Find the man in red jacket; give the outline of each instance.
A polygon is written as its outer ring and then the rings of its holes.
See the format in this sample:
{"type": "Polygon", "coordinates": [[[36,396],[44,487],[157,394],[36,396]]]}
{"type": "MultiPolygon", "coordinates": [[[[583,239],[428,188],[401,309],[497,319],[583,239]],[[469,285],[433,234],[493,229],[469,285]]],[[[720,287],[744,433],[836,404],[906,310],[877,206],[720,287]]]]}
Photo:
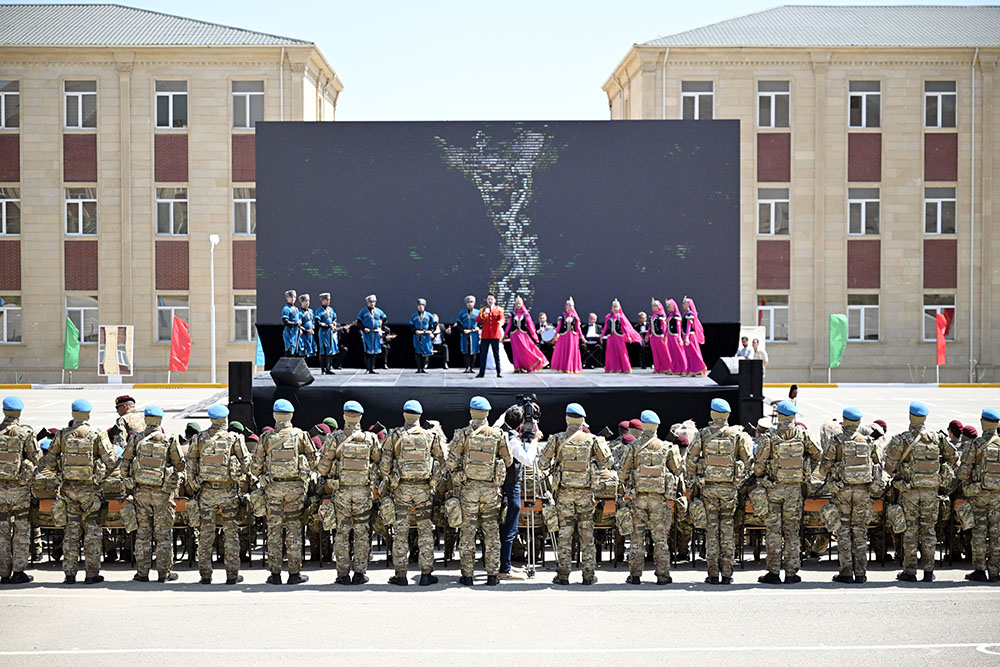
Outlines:
{"type": "Polygon", "coordinates": [[[501,375],[501,370],[499,354],[499,347],[504,324],[504,311],[496,305],[496,297],[491,292],[486,299],[486,306],[480,310],[477,320],[481,327],[480,341],[480,368],[478,378],[484,378],[487,365],[488,348],[492,350],[498,379],[501,375]]]}

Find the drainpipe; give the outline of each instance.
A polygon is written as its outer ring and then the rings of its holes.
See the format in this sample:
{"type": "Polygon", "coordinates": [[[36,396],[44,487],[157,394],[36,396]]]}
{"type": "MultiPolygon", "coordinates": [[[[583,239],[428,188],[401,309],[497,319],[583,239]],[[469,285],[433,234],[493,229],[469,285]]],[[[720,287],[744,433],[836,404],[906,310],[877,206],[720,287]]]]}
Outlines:
{"type": "Polygon", "coordinates": [[[280,106],[280,113],[279,120],[284,121],[284,77],[283,70],[285,55],[285,47],[282,47],[279,66],[279,84],[280,106]]]}
{"type": "Polygon", "coordinates": [[[970,289],[969,300],[969,381],[974,382],[974,370],[975,366],[974,349],[974,328],[975,306],[974,279],[975,273],[974,267],[975,261],[975,207],[976,185],[976,88],[975,67],[980,49],[976,47],[973,59],[970,68],[971,90],[971,125],[970,142],[971,164],[970,189],[970,252],[969,285],[970,289]]]}
{"type": "Polygon", "coordinates": [[[667,70],[666,66],[670,48],[666,47],[664,52],[663,59],[662,90],[662,119],[666,120],[667,118],[666,106],[667,100],[667,70]]]}

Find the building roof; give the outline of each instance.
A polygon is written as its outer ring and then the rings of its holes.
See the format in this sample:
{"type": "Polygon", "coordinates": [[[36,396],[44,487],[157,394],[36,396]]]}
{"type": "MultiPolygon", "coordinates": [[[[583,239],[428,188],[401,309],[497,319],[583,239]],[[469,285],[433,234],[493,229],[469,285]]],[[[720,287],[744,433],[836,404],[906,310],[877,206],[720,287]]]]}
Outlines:
{"type": "Polygon", "coordinates": [[[665,46],[840,47],[860,46],[917,47],[1000,47],[1000,6],[817,6],[787,5],[747,15],[645,42],[640,46],[665,46]]]}
{"type": "Polygon", "coordinates": [[[30,4],[24,5],[0,4],[0,45],[5,46],[280,46],[311,45],[312,42],[284,37],[141,9],[113,4],[30,4]]]}

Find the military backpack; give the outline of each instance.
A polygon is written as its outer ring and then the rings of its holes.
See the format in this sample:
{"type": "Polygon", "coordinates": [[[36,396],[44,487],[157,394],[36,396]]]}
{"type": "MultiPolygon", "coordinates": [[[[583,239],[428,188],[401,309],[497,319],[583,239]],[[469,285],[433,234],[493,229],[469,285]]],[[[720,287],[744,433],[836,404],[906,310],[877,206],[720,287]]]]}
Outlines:
{"type": "Polygon", "coordinates": [[[402,481],[426,481],[430,479],[433,468],[433,459],[431,451],[433,439],[433,435],[417,424],[404,431],[400,439],[399,450],[397,457],[397,467],[402,481]]]}
{"type": "Polygon", "coordinates": [[[797,427],[793,427],[787,438],[779,435],[780,439],[772,448],[772,471],[775,481],[782,483],[801,483],[804,479],[803,470],[805,447],[802,435],[797,427]]]}
{"type": "Polygon", "coordinates": [[[71,481],[92,481],[94,474],[94,444],[91,434],[90,427],[86,424],[82,424],[74,428],[63,431],[62,471],[65,479],[71,481]]]}
{"type": "Polygon", "coordinates": [[[856,431],[850,438],[845,438],[842,444],[843,452],[842,482],[850,485],[859,484],[870,484],[874,478],[874,470],[871,456],[873,445],[867,437],[856,431]]]}
{"type": "Polygon", "coordinates": [[[200,480],[205,482],[222,483],[233,481],[231,466],[231,457],[232,447],[238,436],[220,428],[215,432],[201,438],[201,452],[199,462],[199,474],[200,480]]]}
{"type": "Polygon", "coordinates": [[[918,488],[938,488],[941,482],[940,449],[933,434],[925,430],[918,434],[911,444],[911,455],[912,465],[911,484],[918,488]]]}
{"type": "Polygon", "coordinates": [[[561,479],[560,486],[568,488],[591,488],[591,463],[593,444],[588,434],[579,429],[560,445],[559,457],[561,472],[561,479]]]}
{"type": "Polygon", "coordinates": [[[476,481],[495,482],[495,463],[497,451],[497,437],[492,428],[484,424],[476,429],[469,435],[465,450],[464,472],[468,479],[476,481]]]}
{"type": "Polygon", "coordinates": [[[654,437],[637,449],[633,480],[636,493],[645,493],[662,494],[670,492],[668,481],[668,476],[673,477],[666,466],[670,450],[663,442],[654,437]]]}
{"type": "Polygon", "coordinates": [[[704,469],[705,483],[733,483],[737,481],[737,460],[736,451],[738,440],[731,428],[727,427],[712,433],[707,429],[703,430],[704,446],[704,469]]]}
{"type": "Polygon", "coordinates": [[[24,457],[23,446],[23,440],[18,425],[11,424],[0,433],[0,481],[18,481],[24,457]]]}
{"type": "Polygon", "coordinates": [[[139,440],[135,448],[135,455],[133,467],[133,478],[137,484],[147,486],[161,486],[166,478],[166,471],[168,460],[168,451],[170,440],[161,432],[157,430],[139,440]]]}
{"type": "Polygon", "coordinates": [[[371,482],[371,457],[370,444],[367,438],[367,434],[359,429],[355,431],[339,445],[340,449],[339,473],[338,480],[341,486],[368,486],[371,482]]]}
{"type": "Polygon", "coordinates": [[[276,432],[269,438],[267,455],[268,459],[268,472],[274,481],[300,481],[297,437],[294,437],[297,429],[289,427],[276,432]]]}
{"type": "Polygon", "coordinates": [[[1000,435],[994,434],[981,450],[981,485],[984,490],[995,491],[1000,490],[1000,435]]]}

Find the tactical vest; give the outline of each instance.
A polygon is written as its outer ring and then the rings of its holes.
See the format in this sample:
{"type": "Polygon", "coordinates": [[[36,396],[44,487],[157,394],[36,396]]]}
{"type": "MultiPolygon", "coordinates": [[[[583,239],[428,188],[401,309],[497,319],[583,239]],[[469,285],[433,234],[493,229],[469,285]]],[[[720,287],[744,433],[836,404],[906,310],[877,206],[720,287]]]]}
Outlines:
{"type": "Polygon", "coordinates": [[[269,438],[268,461],[268,471],[272,479],[276,481],[300,481],[297,442],[293,435],[294,429],[290,427],[280,430],[276,435],[269,438]]]}
{"type": "Polygon", "coordinates": [[[863,434],[856,432],[849,438],[845,438],[842,443],[843,453],[843,468],[841,477],[843,482],[850,485],[859,484],[870,484],[874,478],[874,471],[871,456],[873,444],[863,434]]]}
{"type": "Polygon", "coordinates": [[[571,488],[591,488],[591,463],[593,443],[587,434],[581,430],[576,432],[561,444],[559,455],[561,464],[561,486],[571,488]]]}
{"type": "Polygon", "coordinates": [[[433,436],[418,425],[416,425],[404,431],[400,439],[399,452],[397,458],[397,465],[402,481],[428,481],[431,475],[433,463],[431,449],[433,436]]]}
{"type": "Polygon", "coordinates": [[[736,479],[736,464],[737,458],[736,453],[737,439],[727,434],[728,426],[712,434],[708,428],[703,431],[703,436],[708,438],[704,441],[705,481],[708,483],[735,483],[736,479]]]}
{"type": "Polygon", "coordinates": [[[199,474],[201,481],[217,483],[233,482],[231,464],[231,452],[236,436],[221,428],[209,436],[201,438],[201,453],[199,461],[199,474]]]}
{"type": "Polygon", "coordinates": [[[803,468],[805,447],[801,436],[797,428],[793,428],[790,439],[781,439],[772,447],[772,470],[775,481],[783,483],[795,483],[804,481],[803,468]]]}
{"type": "Polygon", "coordinates": [[[923,431],[916,436],[911,445],[911,455],[912,465],[911,484],[918,488],[937,488],[940,484],[940,449],[932,433],[928,431],[923,431]]]}
{"type": "Polygon", "coordinates": [[[996,491],[1000,489],[1000,435],[994,435],[988,443],[983,447],[982,452],[981,485],[984,490],[996,491]]]}
{"type": "Polygon", "coordinates": [[[371,458],[370,445],[366,438],[365,432],[358,429],[340,444],[340,470],[339,481],[341,486],[366,486],[370,484],[371,478],[371,458]]]}
{"type": "Polygon", "coordinates": [[[497,440],[495,432],[487,424],[475,429],[469,436],[466,444],[464,470],[467,478],[476,481],[495,481],[495,467],[497,440]]]}
{"type": "Polygon", "coordinates": [[[73,481],[92,481],[94,473],[94,443],[91,437],[90,425],[82,424],[74,429],[63,432],[63,442],[62,461],[63,475],[66,480],[73,481]]]}
{"type": "Polygon", "coordinates": [[[635,492],[640,493],[648,493],[663,494],[667,492],[667,460],[670,450],[662,441],[652,438],[639,449],[636,455],[634,478],[635,482],[635,492]],[[659,444],[659,449],[655,450],[649,445],[659,444]]]}
{"type": "Polygon", "coordinates": [[[140,439],[135,448],[135,457],[133,463],[133,476],[136,483],[140,485],[161,486],[166,478],[167,456],[170,440],[162,433],[157,431],[140,439]]]}
{"type": "Polygon", "coordinates": [[[16,424],[12,424],[0,433],[0,481],[14,481],[18,480],[23,459],[22,438],[18,437],[20,429],[16,424]]]}

